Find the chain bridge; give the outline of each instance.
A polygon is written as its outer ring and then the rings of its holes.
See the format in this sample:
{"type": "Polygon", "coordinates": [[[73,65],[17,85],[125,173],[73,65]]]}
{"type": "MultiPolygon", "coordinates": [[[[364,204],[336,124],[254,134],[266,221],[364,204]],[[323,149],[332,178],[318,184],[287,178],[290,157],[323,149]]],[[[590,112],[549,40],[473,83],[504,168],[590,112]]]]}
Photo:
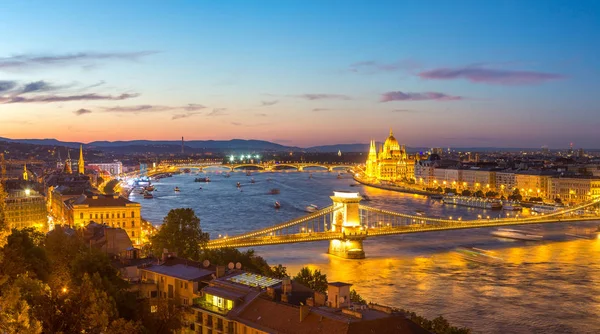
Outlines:
{"type": "Polygon", "coordinates": [[[336,191],[332,197],[333,205],[301,217],[285,222],[239,235],[233,236],[226,236],[208,241],[207,248],[211,249],[229,247],[247,247],[330,240],[329,253],[340,257],[356,259],[364,258],[363,240],[372,237],[390,235],[488,227],[566,222],[574,222],[594,220],[600,220],[600,198],[575,206],[551,213],[521,218],[510,217],[504,218],[484,218],[472,220],[444,219],[405,214],[366,206],[360,204],[361,197],[358,193],[341,191],[336,191]]]}

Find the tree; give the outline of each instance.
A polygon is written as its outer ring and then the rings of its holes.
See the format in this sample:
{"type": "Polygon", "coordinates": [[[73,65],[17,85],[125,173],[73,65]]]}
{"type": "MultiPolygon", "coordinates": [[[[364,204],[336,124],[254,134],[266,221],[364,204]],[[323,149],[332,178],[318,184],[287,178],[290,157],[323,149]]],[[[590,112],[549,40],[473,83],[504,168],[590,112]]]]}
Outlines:
{"type": "Polygon", "coordinates": [[[244,270],[271,277],[275,277],[276,274],[265,259],[255,254],[256,253],[252,249],[242,252],[234,248],[222,248],[220,249],[206,250],[202,253],[201,258],[203,260],[208,260],[211,264],[220,265],[226,265],[231,262],[235,263],[239,262],[244,270]]]}
{"type": "Polygon", "coordinates": [[[287,270],[288,269],[284,266],[280,264],[271,267],[273,273],[273,277],[280,279],[287,277],[288,277],[287,270]]]}
{"type": "Polygon", "coordinates": [[[303,285],[317,292],[326,293],[328,284],[326,274],[321,274],[320,270],[316,269],[314,271],[307,267],[303,267],[298,274],[294,277],[294,281],[303,285]]]}
{"type": "Polygon", "coordinates": [[[42,332],[42,328],[41,323],[31,316],[30,305],[24,300],[21,297],[20,289],[15,286],[9,286],[4,289],[0,295],[0,333],[4,333],[11,334],[15,333],[36,334],[42,332]]]}
{"type": "Polygon", "coordinates": [[[0,272],[12,279],[16,278],[20,274],[31,273],[36,277],[42,280],[46,279],[50,269],[48,260],[45,251],[43,247],[45,236],[41,233],[32,228],[28,228],[20,230],[13,229],[11,234],[8,236],[6,245],[1,249],[3,260],[0,266],[0,272]]]}
{"type": "Polygon", "coordinates": [[[8,236],[9,232],[10,234],[8,224],[6,223],[5,216],[5,202],[7,195],[7,194],[4,189],[4,185],[0,181],[0,247],[3,247],[5,245],[7,236],[8,236]]]}
{"type": "Polygon", "coordinates": [[[106,334],[120,334],[124,333],[131,334],[140,334],[144,332],[141,323],[139,322],[128,321],[124,319],[120,318],[112,321],[105,333],[106,334]]]}
{"type": "Polygon", "coordinates": [[[477,190],[474,195],[474,196],[482,198],[480,197],[484,197],[484,194],[482,190],[477,190]]]}
{"type": "Polygon", "coordinates": [[[101,281],[100,275],[96,272],[91,278],[87,273],[83,276],[81,285],[77,294],[75,303],[79,306],[78,318],[80,319],[81,330],[78,332],[105,332],[112,320],[117,317],[117,312],[115,303],[102,288],[100,283],[101,281]]]}
{"type": "Polygon", "coordinates": [[[170,251],[176,252],[179,257],[197,260],[201,259],[201,251],[209,240],[209,234],[202,232],[200,225],[200,220],[192,209],[188,208],[182,208],[178,209],[172,209],[164,219],[163,224],[158,233],[151,238],[152,247],[155,255],[161,254],[164,248],[170,251]]]}
{"type": "Polygon", "coordinates": [[[142,323],[145,328],[147,333],[171,333],[181,328],[183,323],[183,312],[175,306],[173,300],[162,298],[155,298],[153,299],[147,299],[142,302],[141,307],[141,319],[142,323]]]}
{"type": "Polygon", "coordinates": [[[462,191],[462,196],[471,196],[472,194],[473,193],[469,190],[466,189],[462,191]]]}
{"type": "Polygon", "coordinates": [[[350,292],[349,299],[350,297],[351,302],[358,304],[366,304],[366,300],[362,298],[363,297],[359,295],[356,290],[352,289],[350,292]]]}
{"type": "Polygon", "coordinates": [[[80,235],[68,235],[62,226],[58,225],[55,229],[47,234],[45,245],[46,253],[52,269],[48,279],[48,283],[52,289],[57,291],[61,289],[65,286],[72,286],[71,279],[71,269],[74,257],[78,257],[82,253],[88,251],[80,235]]]}
{"type": "Polygon", "coordinates": [[[492,198],[498,196],[498,193],[493,191],[490,191],[486,192],[485,196],[489,198],[492,198]]]}

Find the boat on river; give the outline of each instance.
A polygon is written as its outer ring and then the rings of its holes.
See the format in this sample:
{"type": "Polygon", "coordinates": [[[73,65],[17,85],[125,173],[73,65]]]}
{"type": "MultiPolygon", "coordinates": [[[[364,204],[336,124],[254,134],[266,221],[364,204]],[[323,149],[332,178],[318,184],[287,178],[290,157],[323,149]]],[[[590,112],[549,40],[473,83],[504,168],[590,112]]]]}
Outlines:
{"type": "Polygon", "coordinates": [[[503,202],[502,203],[502,209],[508,211],[521,211],[523,208],[520,203],[516,202],[509,201],[505,201],[503,202]]]}
{"type": "Polygon", "coordinates": [[[200,178],[196,178],[195,177],[194,182],[211,182],[210,178],[208,177],[201,177],[200,178]]]}
{"type": "Polygon", "coordinates": [[[473,197],[461,196],[445,196],[442,200],[444,204],[450,204],[477,208],[494,210],[498,210],[502,209],[502,205],[499,201],[473,197]]]}
{"type": "Polygon", "coordinates": [[[143,195],[143,198],[146,199],[152,199],[153,197],[152,193],[147,191],[145,191],[143,195]]]}
{"type": "Polygon", "coordinates": [[[426,212],[425,214],[425,211],[421,210],[415,210],[415,214],[418,216],[425,216],[426,212]]]}
{"type": "Polygon", "coordinates": [[[176,192],[180,192],[180,189],[177,187],[175,187],[174,190],[176,192]]]}
{"type": "Polygon", "coordinates": [[[269,193],[269,194],[274,195],[281,193],[279,192],[281,191],[277,188],[274,188],[270,190],[269,193]]]}
{"type": "Polygon", "coordinates": [[[254,178],[252,178],[251,181],[252,185],[253,184],[256,182],[254,178]]]}
{"type": "Polygon", "coordinates": [[[459,247],[454,250],[455,254],[464,259],[468,261],[473,262],[484,264],[495,264],[502,263],[503,259],[494,255],[494,253],[490,251],[478,248],[472,247],[459,247]]]}
{"type": "Polygon", "coordinates": [[[319,210],[318,206],[313,204],[308,205],[305,209],[305,211],[311,213],[315,212],[319,210]]]}
{"type": "Polygon", "coordinates": [[[540,214],[546,214],[553,213],[565,208],[562,206],[553,205],[549,204],[536,204],[538,205],[534,205],[531,207],[531,211],[540,214]]]}
{"type": "Polygon", "coordinates": [[[543,236],[522,230],[508,229],[504,228],[500,228],[497,230],[490,233],[496,237],[510,239],[528,241],[538,241],[543,239],[543,236]]]}
{"type": "Polygon", "coordinates": [[[144,190],[147,191],[154,191],[155,187],[153,185],[149,185],[145,187],[144,190]]]}
{"type": "Polygon", "coordinates": [[[278,201],[276,201],[274,205],[275,209],[279,209],[281,206],[280,202],[278,201]]]}
{"type": "Polygon", "coordinates": [[[237,182],[236,186],[238,187],[236,188],[241,188],[241,183],[239,182],[237,182]]]}

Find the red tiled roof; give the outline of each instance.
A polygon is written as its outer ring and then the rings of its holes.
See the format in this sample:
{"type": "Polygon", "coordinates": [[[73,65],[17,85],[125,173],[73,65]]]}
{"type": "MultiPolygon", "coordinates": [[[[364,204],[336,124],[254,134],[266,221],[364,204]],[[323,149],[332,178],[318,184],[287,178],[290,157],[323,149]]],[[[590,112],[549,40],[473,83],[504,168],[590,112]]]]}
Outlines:
{"type": "Polygon", "coordinates": [[[409,334],[413,333],[424,334],[429,333],[404,317],[400,314],[396,314],[371,320],[361,320],[356,318],[340,316],[330,317],[319,313],[311,312],[300,322],[300,308],[262,298],[258,298],[237,316],[237,320],[249,326],[271,333],[301,334],[305,333],[318,334],[361,334],[366,333],[389,334],[409,334]]]}

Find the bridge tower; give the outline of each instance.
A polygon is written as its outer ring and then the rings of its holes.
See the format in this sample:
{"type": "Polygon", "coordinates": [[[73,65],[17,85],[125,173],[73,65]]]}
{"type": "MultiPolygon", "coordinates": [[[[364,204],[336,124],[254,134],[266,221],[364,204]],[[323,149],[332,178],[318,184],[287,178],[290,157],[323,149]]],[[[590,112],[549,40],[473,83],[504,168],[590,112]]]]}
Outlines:
{"type": "Polygon", "coordinates": [[[331,196],[335,210],[333,213],[333,220],[331,231],[341,233],[343,238],[331,240],[328,253],[340,257],[350,259],[361,259],[365,258],[365,253],[363,249],[363,241],[366,237],[366,231],[363,230],[360,222],[359,203],[362,199],[358,193],[345,191],[334,191],[334,196],[331,196]]]}

